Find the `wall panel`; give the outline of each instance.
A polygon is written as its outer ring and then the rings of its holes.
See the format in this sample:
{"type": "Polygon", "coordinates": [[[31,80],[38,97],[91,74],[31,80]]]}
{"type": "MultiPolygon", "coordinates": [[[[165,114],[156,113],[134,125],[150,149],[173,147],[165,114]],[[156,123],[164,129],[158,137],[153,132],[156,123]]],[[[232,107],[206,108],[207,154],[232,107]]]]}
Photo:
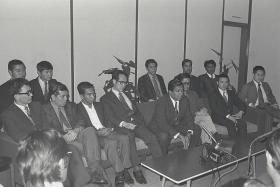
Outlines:
{"type": "MultiPolygon", "coordinates": [[[[188,0],[188,17],[187,34],[186,45],[187,43],[186,52],[186,57],[193,60],[193,74],[197,75],[201,74],[205,72],[203,65],[205,60],[214,59],[218,63],[218,56],[213,53],[210,49],[214,49],[220,52],[221,44],[221,39],[222,17],[222,0],[213,0],[209,1],[203,0],[188,0]]],[[[216,73],[219,73],[219,66],[216,67],[216,73]]]]}
{"type": "Polygon", "coordinates": [[[170,0],[139,0],[139,28],[138,63],[138,77],[146,73],[145,67],[145,63],[146,59],[150,58],[154,58],[158,63],[158,73],[163,75],[166,83],[174,77],[181,69],[180,64],[183,58],[184,50],[184,29],[185,7],[185,0],[172,0],[172,4],[170,0]]]}
{"type": "MultiPolygon", "coordinates": [[[[111,75],[103,75],[99,78],[98,75],[102,70],[114,67],[121,67],[113,57],[114,55],[124,60],[134,60],[135,20],[135,1],[131,0],[105,0],[80,0],[78,1],[74,1],[74,34],[75,68],[75,100],[79,101],[78,92],[77,94],[76,85],[81,81],[85,81],[94,82],[96,89],[98,98],[104,94],[103,87],[105,80],[110,79],[111,75]]],[[[130,80],[134,81],[133,76],[130,80]]]]}
{"type": "Polygon", "coordinates": [[[49,1],[41,0],[0,0],[0,50],[0,67],[1,71],[0,78],[0,84],[6,81],[9,77],[7,70],[7,63],[12,59],[19,59],[23,60],[27,67],[27,79],[31,79],[37,76],[36,69],[36,64],[42,60],[48,60],[54,65],[54,78],[55,78],[63,82],[68,86],[70,86],[70,30],[69,1],[65,0],[47,0],[49,1]]]}

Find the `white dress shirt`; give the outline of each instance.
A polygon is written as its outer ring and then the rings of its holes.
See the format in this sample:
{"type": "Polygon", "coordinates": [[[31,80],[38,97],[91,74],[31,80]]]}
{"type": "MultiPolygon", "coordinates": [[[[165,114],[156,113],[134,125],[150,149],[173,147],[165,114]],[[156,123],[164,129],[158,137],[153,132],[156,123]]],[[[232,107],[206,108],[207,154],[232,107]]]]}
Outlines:
{"type": "Polygon", "coordinates": [[[209,77],[210,78],[216,79],[215,78],[215,74],[212,74],[212,75],[208,73],[206,73],[209,77]]]}
{"type": "MultiPolygon", "coordinates": [[[[268,103],[267,95],[266,94],[263,87],[262,82],[260,82],[261,86],[260,86],[262,93],[264,101],[264,103],[268,103]]],[[[258,86],[259,82],[258,84],[254,79],[253,81],[256,87],[256,88],[258,92],[259,87],[258,86]]],[[[258,106],[259,104],[259,98],[257,98],[256,103],[253,105],[258,106]]]]}
{"type": "Polygon", "coordinates": [[[223,90],[219,88],[218,88],[221,95],[224,96],[225,95],[227,99],[228,102],[228,95],[227,90],[223,90]]]}
{"type": "Polygon", "coordinates": [[[25,109],[26,106],[29,108],[29,106],[28,105],[25,106],[21,105],[18,104],[14,102],[14,103],[18,108],[22,110],[25,115],[29,118],[29,117],[26,110],[25,109]]]}
{"type": "Polygon", "coordinates": [[[172,102],[174,109],[176,105],[177,102],[177,110],[179,113],[179,101],[175,101],[170,95],[170,98],[172,102]]]}
{"type": "MultiPolygon", "coordinates": [[[[45,81],[44,81],[39,77],[38,76],[39,83],[42,90],[43,95],[45,95],[45,81]]],[[[47,85],[48,87],[48,83],[47,81],[47,85]]]]}
{"type": "Polygon", "coordinates": [[[94,106],[93,107],[93,103],[91,107],[91,108],[87,105],[82,102],[82,103],[85,108],[87,112],[91,122],[94,127],[98,130],[104,128],[104,127],[101,123],[98,116],[94,106]]]}

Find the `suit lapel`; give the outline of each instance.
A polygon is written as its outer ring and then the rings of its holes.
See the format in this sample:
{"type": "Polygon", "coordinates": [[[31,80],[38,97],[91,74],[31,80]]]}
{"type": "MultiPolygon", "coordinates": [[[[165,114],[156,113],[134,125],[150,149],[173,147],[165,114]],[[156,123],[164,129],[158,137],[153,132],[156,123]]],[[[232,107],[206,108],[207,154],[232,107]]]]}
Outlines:
{"type": "Polygon", "coordinates": [[[52,123],[55,127],[56,128],[60,130],[61,131],[63,130],[58,117],[56,114],[55,110],[54,109],[50,103],[49,102],[46,106],[46,109],[48,110],[45,111],[49,117],[48,118],[52,121],[54,122],[52,123]]]}
{"type": "Polygon", "coordinates": [[[26,123],[30,125],[30,126],[34,126],[32,123],[21,109],[14,104],[12,104],[12,110],[14,110],[15,114],[15,116],[21,116],[19,117],[25,121],[25,123],[26,123]]]}
{"type": "MultiPolygon", "coordinates": [[[[128,109],[124,106],[123,105],[115,94],[111,91],[109,93],[111,98],[113,101],[114,102],[118,105],[122,107],[123,109],[127,111],[128,109]]],[[[134,108],[133,103],[131,103],[132,105],[133,110],[134,108]]]]}
{"type": "Polygon", "coordinates": [[[43,92],[41,87],[39,83],[39,77],[37,77],[37,79],[35,83],[37,84],[35,84],[37,93],[41,96],[39,97],[43,96],[43,92]]]}

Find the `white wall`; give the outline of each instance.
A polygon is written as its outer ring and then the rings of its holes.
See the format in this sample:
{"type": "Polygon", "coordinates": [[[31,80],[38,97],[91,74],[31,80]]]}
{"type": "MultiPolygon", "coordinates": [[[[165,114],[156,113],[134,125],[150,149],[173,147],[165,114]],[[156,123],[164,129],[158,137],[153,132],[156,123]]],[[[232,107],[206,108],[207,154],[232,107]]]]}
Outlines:
{"type": "Polygon", "coordinates": [[[135,1],[129,0],[94,0],[96,1],[88,0],[81,0],[77,1],[74,1],[74,27],[75,73],[75,101],[80,101],[76,87],[76,85],[81,81],[88,81],[94,83],[97,93],[98,98],[104,94],[103,88],[105,80],[111,79],[111,75],[103,75],[99,78],[98,75],[102,70],[116,67],[121,67],[119,63],[112,57],[114,55],[121,59],[129,61],[130,60],[134,60],[134,50],[135,42],[134,44],[135,26],[135,8],[136,4],[135,1]]]}
{"type": "Polygon", "coordinates": [[[221,45],[221,39],[222,17],[222,0],[213,0],[209,1],[201,0],[188,0],[188,7],[187,38],[186,57],[193,60],[193,75],[199,75],[205,72],[203,64],[205,60],[211,59],[215,60],[217,64],[216,73],[219,73],[218,56],[210,50],[211,48],[220,51],[221,45]]]}
{"type": "Polygon", "coordinates": [[[54,78],[66,83],[67,86],[70,86],[70,28],[69,4],[67,0],[47,0],[49,1],[41,0],[0,0],[0,67],[1,71],[0,76],[0,84],[9,79],[7,68],[8,61],[15,59],[20,59],[26,64],[27,70],[27,79],[32,79],[37,76],[36,69],[36,64],[43,60],[49,60],[54,66],[54,78]]]}
{"type": "Polygon", "coordinates": [[[250,43],[249,63],[248,70],[248,81],[252,80],[252,68],[257,65],[261,65],[265,67],[266,71],[266,81],[270,83],[275,96],[280,103],[280,72],[280,39],[279,35],[280,31],[280,11],[279,13],[280,1],[278,0],[254,0],[253,2],[252,21],[250,43]]]}
{"type": "Polygon", "coordinates": [[[182,61],[184,52],[183,50],[184,42],[184,28],[185,6],[185,0],[173,0],[171,4],[169,0],[139,0],[139,30],[138,34],[139,38],[138,53],[138,73],[139,77],[146,73],[145,65],[145,61],[150,58],[154,58],[158,63],[158,73],[164,76],[165,82],[166,84],[177,74],[181,71],[180,62],[182,61]]]}

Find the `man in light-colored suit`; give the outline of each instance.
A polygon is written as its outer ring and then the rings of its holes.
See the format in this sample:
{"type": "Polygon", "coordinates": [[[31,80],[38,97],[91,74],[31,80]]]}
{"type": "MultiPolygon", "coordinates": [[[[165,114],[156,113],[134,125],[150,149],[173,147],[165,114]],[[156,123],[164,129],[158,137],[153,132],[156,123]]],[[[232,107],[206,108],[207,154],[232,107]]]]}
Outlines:
{"type": "MultiPolygon", "coordinates": [[[[250,110],[255,111],[256,111],[261,114],[261,113],[265,113],[266,114],[266,118],[273,117],[279,119],[280,119],[280,113],[279,106],[272,92],[272,90],[268,83],[264,81],[265,75],[265,71],[264,67],[260,66],[255,66],[253,69],[253,80],[250,82],[244,85],[239,94],[240,99],[243,101],[249,106],[250,110]]],[[[266,119],[266,122],[265,127],[262,125],[258,127],[264,128],[266,132],[267,131],[271,130],[271,124],[269,119],[266,119]]]]}

